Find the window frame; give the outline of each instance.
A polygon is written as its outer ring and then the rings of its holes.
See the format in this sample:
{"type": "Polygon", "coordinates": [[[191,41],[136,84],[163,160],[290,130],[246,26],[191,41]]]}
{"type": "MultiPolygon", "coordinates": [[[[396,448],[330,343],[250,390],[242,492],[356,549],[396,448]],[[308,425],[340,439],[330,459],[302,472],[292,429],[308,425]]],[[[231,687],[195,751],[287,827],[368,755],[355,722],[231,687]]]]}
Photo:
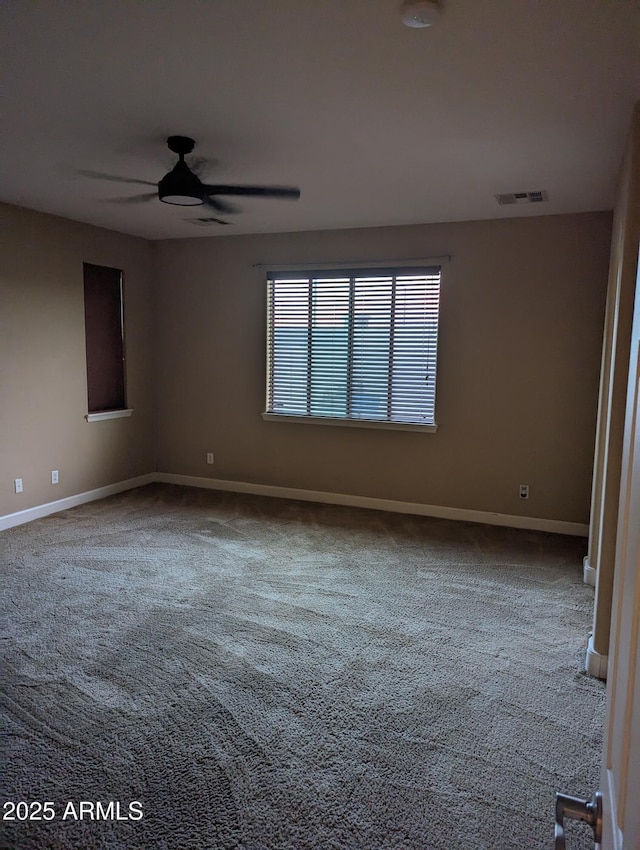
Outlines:
{"type": "MultiPolygon", "coordinates": [[[[386,261],[366,264],[345,263],[319,264],[299,266],[268,267],[266,284],[267,296],[266,367],[267,381],[265,407],[262,417],[265,421],[395,430],[425,433],[436,433],[438,426],[436,420],[436,391],[438,371],[438,350],[440,337],[442,288],[445,264],[450,258],[446,256],[430,259],[386,261]],[[305,279],[309,282],[310,296],[313,279],[324,279],[328,277],[351,278],[350,287],[352,292],[358,278],[378,275],[397,277],[422,274],[431,276],[438,272],[436,313],[435,346],[431,362],[434,368],[433,407],[433,421],[424,423],[391,419],[357,417],[353,415],[337,416],[296,413],[280,413],[270,408],[273,395],[273,360],[272,349],[274,344],[272,291],[276,280],[305,279]]],[[[348,312],[350,326],[357,315],[350,299],[348,312]]],[[[351,352],[349,350],[347,371],[351,371],[354,365],[351,352]]],[[[389,311],[389,321],[393,324],[395,313],[393,303],[389,311]]],[[[312,403],[308,396],[307,403],[312,403]]]]}
{"type": "Polygon", "coordinates": [[[121,269],[88,262],[83,262],[83,294],[86,366],[87,412],[85,419],[89,422],[132,416],[133,410],[127,406],[127,378],[126,359],[124,274],[121,269]],[[114,405],[99,408],[95,402],[95,395],[108,398],[110,392],[114,405]],[[102,368],[101,359],[110,361],[110,368],[102,368]],[[101,322],[95,318],[101,310],[101,322]]]}

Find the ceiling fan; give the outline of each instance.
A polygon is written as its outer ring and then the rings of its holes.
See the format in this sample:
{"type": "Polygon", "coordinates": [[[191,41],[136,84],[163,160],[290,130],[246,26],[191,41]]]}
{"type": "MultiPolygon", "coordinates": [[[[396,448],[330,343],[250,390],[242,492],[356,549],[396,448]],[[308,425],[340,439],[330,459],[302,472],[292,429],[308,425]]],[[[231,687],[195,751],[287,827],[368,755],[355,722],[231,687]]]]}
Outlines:
{"type": "MultiPolygon", "coordinates": [[[[219,196],[246,196],[276,198],[295,200],[300,197],[300,190],[296,187],[213,184],[203,183],[185,161],[184,157],[193,151],[196,143],[192,138],[181,136],[169,136],[166,142],[170,150],[179,156],[178,162],[157,184],[157,190],[149,193],[118,199],[121,203],[140,203],[157,199],[165,203],[181,206],[192,206],[203,205],[222,213],[231,213],[239,211],[237,207],[219,198],[219,196]]],[[[126,178],[96,172],[84,171],[84,175],[120,182],[152,186],[156,185],[149,181],[126,178]]]]}

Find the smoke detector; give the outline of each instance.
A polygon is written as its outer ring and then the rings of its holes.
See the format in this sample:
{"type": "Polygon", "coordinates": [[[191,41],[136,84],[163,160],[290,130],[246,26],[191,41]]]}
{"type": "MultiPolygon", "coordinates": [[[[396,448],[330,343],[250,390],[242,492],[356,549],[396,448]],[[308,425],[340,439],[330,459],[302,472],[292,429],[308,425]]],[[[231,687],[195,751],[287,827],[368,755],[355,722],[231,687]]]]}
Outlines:
{"type": "Polygon", "coordinates": [[[431,26],[439,20],[441,13],[441,9],[437,0],[404,0],[400,10],[403,23],[407,26],[413,28],[422,28],[431,26]]]}

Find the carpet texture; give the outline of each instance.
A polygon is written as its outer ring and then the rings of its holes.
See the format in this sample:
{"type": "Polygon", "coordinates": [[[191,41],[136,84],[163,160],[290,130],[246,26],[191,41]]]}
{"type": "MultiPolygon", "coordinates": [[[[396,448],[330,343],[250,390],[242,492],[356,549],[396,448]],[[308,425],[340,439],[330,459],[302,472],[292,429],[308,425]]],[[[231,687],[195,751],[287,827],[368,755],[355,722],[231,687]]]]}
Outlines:
{"type": "MultiPolygon", "coordinates": [[[[580,580],[584,540],[540,533],[154,484],[0,533],[4,583],[4,800],[52,801],[53,821],[3,821],[3,846],[21,850],[420,850],[541,850],[552,846],[555,791],[590,797],[598,786],[605,688],[582,671],[594,595],[580,580]],[[79,801],[102,802],[104,819],[93,807],[79,820],[79,801]],[[136,809],[130,801],[140,801],[143,817],[135,821],[136,809]]],[[[574,847],[592,847],[583,833],[576,833],[574,847]]]]}

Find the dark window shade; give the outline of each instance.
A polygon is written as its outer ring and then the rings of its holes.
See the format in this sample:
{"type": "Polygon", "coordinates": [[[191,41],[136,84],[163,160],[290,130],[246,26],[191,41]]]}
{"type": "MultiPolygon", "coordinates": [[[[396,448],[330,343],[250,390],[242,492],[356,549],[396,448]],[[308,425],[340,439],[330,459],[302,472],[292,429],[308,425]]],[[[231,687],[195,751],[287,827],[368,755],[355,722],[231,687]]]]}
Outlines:
{"type": "Polygon", "coordinates": [[[122,409],[126,408],[124,361],[122,293],[122,272],[116,269],[84,263],[84,291],[88,402],[88,412],[122,409]]]}

